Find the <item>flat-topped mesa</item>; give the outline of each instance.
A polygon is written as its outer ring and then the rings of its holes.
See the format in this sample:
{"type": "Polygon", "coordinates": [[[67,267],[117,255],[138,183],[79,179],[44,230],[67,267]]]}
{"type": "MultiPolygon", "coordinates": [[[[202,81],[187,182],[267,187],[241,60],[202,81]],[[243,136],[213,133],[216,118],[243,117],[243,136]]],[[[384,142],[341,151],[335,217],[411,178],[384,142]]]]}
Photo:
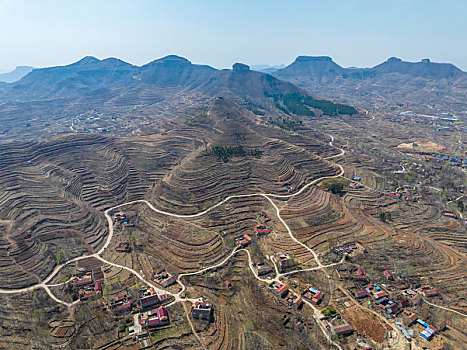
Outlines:
{"type": "Polygon", "coordinates": [[[248,72],[250,71],[250,67],[248,65],[240,63],[234,63],[232,69],[236,72],[248,72]]]}
{"type": "Polygon", "coordinates": [[[327,56],[298,56],[295,61],[296,62],[331,62],[333,61],[331,57],[327,56]]]}

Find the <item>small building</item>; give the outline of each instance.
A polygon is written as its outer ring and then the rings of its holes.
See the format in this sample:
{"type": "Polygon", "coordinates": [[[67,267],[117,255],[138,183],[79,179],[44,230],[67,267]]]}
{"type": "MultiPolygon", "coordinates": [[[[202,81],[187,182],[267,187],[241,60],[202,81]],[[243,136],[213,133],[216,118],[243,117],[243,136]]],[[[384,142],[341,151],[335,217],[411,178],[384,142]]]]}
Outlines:
{"type": "Polygon", "coordinates": [[[152,295],[145,296],[140,298],[140,304],[143,309],[146,308],[159,304],[160,302],[159,298],[157,294],[150,294],[152,295]]]}
{"type": "Polygon", "coordinates": [[[426,297],[430,297],[439,296],[440,294],[439,290],[437,289],[433,289],[429,290],[424,290],[423,292],[425,296],[426,297]]]}
{"type": "Polygon", "coordinates": [[[407,307],[410,303],[411,302],[407,299],[405,299],[400,302],[402,307],[407,307]]]}
{"type": "Polygon", "coordinates": [[[297,297],[294,301],[293,303],[293,307],[296,309],[300,309],[302,307],[303,303],[303,299],[301,297],[297,297]]]}
{"type": "Polygon", "coordinates": [[[288,291],[288,287],[284,284],[281,283],[277,281],[272,281],[267,288],[273,293],[281,297],[285,297],[287,295],[288,291]]]}
{"type": "Polygon", "coordinates": [[[115,251],[120,252],[127,253],[131,252],[131,248],[129,243],[120,243],[115,249],[115,251]]]}
{"type": "Polygon", "coordinates": [[[78,291],[78,295],[81,301],[82,300],[88,300],[90,298],[95,296],[96,294],[97,293],[93,290],[87,290],[81,289],[78,291]]]}
{"type": "Polygon", "coordinates": [[[362,291],[358,291],[355,293],[355,297],[359,299],[367,297],[368,295],[367,291],[363,290],[362,291]]]}
{"type": "Polygon", "coordinates": [[[438,331],[442,331],[446,329],[447,324],[446,321],[442,320],[443,321],[440,321],[434,324],[434,325],[437,329],[438,331]]]}
{"type": "Polygon", "coordinates": [[[368,278],[366,275],[356,275],[352,276],[352,278],[353,280],[361,283],[365,283],[368,282],[369,279],[368,278]]]}
{"type": "Polygon", "coordinates": [[[212,307],[210,304],[199,302],[195,302],[192,306],[192,317],[198,319],[211,320],[212,316],[212,307]]]}
{"type": "Polygon", "coordinates": [[[405,326],[409,326],[416,322],[418,318],[417,314],[407,310],[404,310],[402,316],[402,321],[405,326]]]}
{"type": "Polygon", "coordinates": [[[85,275],[80,278],[75,276],[73,279],[73,285],[78,288],[82,288],[89,285],[92,285],[94,282],[91,275],[90,274],[86,274],[88,275],[85,275]]]}
{"type": "Polygon", "coordinates": [[[348,335],[353,333],[353,330],[348,323],[343,325],[339,325],[334,327],[332,327],[332,332],[337,335],[348,335]]]}
{"type": "Polygon", "coordinates": [[[175,283],[177,279],[176,276],[172,275],[166,271],[165,270],[161,270],[154,278],[154,281],[159,284],[164,288],[166,288],[175,283]]]}
{"type": "Polygon", "coordinates": [[[396,314],[399,309],[399,305],[397,303],[393,303],[393,304],[386,306],[386,310],[388,313],[389,314],[396,314]]]}
{"type": "Polygon", "coordinates": [[[302,294],[303,297],[308,300],[311,301],[316,304],[319,304],[322,300],[324,296],[324,294],[320,291],[312,287],[308,287],[302,294]]]}
{"type": "Polygon", "coordinates": [[[420,336],[425,339],[429,341],[433,337],[436,332],[436,329],[432,329],[435,328],[432,326],[430,326],[426,328],[421,332],[420,336]],[[431,327],[433,328],[430,328],[431,327]]]}
{"type": "Polygon", "coordinates": [[[243,234],[245,235],[236,238],[236,243],[243,247],[246,247],[251,241],[251,237],[246,234],[243,234]]]}
{"type": "Polygon", "coordinates": [[[256,271],[258,276],[265,275],[273,271],[272,267],[267,265],[262,262],[254,262],[253,267],[254,267],[256,271]]]}
{"type": "Polygon", "coordinates": [[[366,251],[366,248],[361,244],[357,242],[356,244],[355,242],[356,247],[363,253],[367,252],[366,251]]]}
{"type": "Polygon", "coordinates": [[[383,305],[387,304],[389,300],[388,297],[383,297],[375,301],[375,304],[378,305],[383,305]]]}
{"type": "Polygon", "coordinates": [[[354,182],[352,182],[348,185],[352,188],[357,189],[363,188],[363,185],[359,184],[361,183],[354,182]]]}
{"type": "Polygon", "coordinates": [[[415,295],[410,298],[410,300],[411,304],[415,306],[420,304],[422,299],[420,295],[418,294],[415,295]]]}
{"type": "Polygon", "coordinates": [[[255,229],[254,229],[257,236],[260,236],[270,234],[268,233],[272,232],[263,225],[258,225],[260,226],[256,226],[255,229]]]}
{"type": "Polygon", "coordinates": [[[169,302],[170,300],[169,295],[167,294],[160,294],[159,296],[159,300],[161,304],[164,304],[169,302]]]}
{"type": "Polygon", "coordinates": [[[319,304],[322,300],[324,295],[323,294],[320,290],[319,292],[315,294],[312,298],[312,302],[316,303],[314,304],[319,304]]]}
{"type": "Polygon", "coordinates": [[[117,221],[124,221],[128,218],[127,217],[125,213],[121,211],[122,212],[117,213],[114,215],[114,219],[117,221]]]}
{"type": "Polygon", "coordinates": [[[387,297],[388,295],[385,291],[381,291],[379,292],[373,293],[375,299],[379,299],[383,297],[387,297]]]}
{"type": "Polygon", "coordinates": [[[232,285],[230,281],[226,280],[225,283],[228,289],[231,289],[232,287],[232,285]]]}
{"type": "Polygon", "coordinates": [[[300,309],[303,304],[303,299],[294,295],[290,295],[289,297],[288,295],[286,302],[287,300],[288,305],[293,307],[296,309],[300,309]]]}
{"type": "Polygon", "coordinates": [[[97,293],[102,293],[102,286],[100,282],[96,282],[94,287],[94,291],[97,293]]]}
{"type": "Polygon", "coordinates": [[[362,272],[361,268],[357,268],[357,274],[360,275],[364,275],[363,270],[362,272]]]}
{"type": "Polygon", "coordinates": [[[352,180],[355,181],[361,181],[361,178],[357,176],[354,176],[352,180]]]}
{"type": "Polygon", "coordinates": [[[393,278],[391,274],[390,274],[388,270],[384,270],[386,271],[383,271],[383,273],[388,280],[393,280],[393,278]]]}
{"type": "Polygon", "coordinates": [[[131,312],[133,305],[133,300],[131,300],[124,302],[125,303],[119,305],[112,309],[113,313],[118,315],[131,312]]]}
{"type": "Polygon", "coordinates": [[[280,270],[282,271],[285,269],[294,265],[294,260],[289,254],[285,253],[277,253],[274,255],[274,259],[280,270]]]}

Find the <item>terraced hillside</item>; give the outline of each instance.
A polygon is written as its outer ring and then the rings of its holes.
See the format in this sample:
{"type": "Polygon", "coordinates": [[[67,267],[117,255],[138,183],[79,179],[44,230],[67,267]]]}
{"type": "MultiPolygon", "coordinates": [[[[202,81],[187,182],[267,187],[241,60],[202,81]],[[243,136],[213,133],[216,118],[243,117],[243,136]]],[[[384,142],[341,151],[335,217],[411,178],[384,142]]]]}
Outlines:
{"type": "Polygon", "coordinates": [[[72,135],[39,142],[2,144],[2,168],[0,177],[1,197],[0,211],[2,262],[1,284],[13,288],[19,288],[39,282],[51,272],[57,262],[97,250],[107,235],[107,224],[101,210],[126,201],[142,198],[152,183],[163,176],[191,147],[191,140],[180,138],[162,139],[116,140],[93,136],[80,136],[72,135]]]}
{"type": "Polygon", "coordinates": [[[319,177],[336,175],[340,169],[318,156],[332,154],[332,148],[324,142],[308,136],[290,135],[283,130],[272,128],[269,137],[253,114],[223,99],[215,99],[207,113],[189,119],[187,123],[177,122],[170,133],[144,137],[110,138],[93,135],[69,135],[36,142],[27,142],[1,145],[0,184],[1,192],[0,205],[2,264],[1,283],[12,288],[20,288],[40,282],[49,274],[57,263],[83,254],[96,252],[108,234],[102,210],[118,204],[150,196],[157,207],[179,213],[191,213],[207,208],[229,194],[258,192],[287,193],[287,185],[298,189],[307,182],[319,177]],[[224,164],[210,150],[215,145],[228,146],[242,145],[247,151],[258,150],[262,155],[234,157],[224,164]]]}
{"type": "Polygon", "coordinates": [[[336,175],[340,169],[321,158],[330,152],[328,145],[310,137],[294,137],[278,139],[282,134],[288,135],[283,130],[270,128],[268,137],[262,128],[257,127],[258,122],[251,118],[251,113],[240,110],[224,99],[216,99],[207,113],[188,122],[195,126],[204,128],[210,134],[205,146],[198,149],[187,157],[154,187],[152,194],[155,202],[160,208],[183,213],[191,213],[210,206],[229,194],[236,194],[256,192],[275,193],[287,193],[287,187],[292,186],[298,189],[306,183],[316,178],[336,175]],[[221,160],[210,150],[214,146],[229,147],[241,145],[247,153],[255,150],[262,152],[260,156],[247,155],[239,157],[232,157],[227,163],[221,160]]]}

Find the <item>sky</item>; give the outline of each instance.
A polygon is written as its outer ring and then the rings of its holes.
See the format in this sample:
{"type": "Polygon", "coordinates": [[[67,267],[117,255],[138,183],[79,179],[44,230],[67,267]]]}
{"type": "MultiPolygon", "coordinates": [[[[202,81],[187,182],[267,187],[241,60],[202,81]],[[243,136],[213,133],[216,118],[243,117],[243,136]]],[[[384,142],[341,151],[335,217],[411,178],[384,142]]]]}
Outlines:
{"type": "Polygon", "coordinates": [[[419,61],[425,57],[437,62],[450,62],[467,72],[467,0],[290,0],[286,1],[268,0],[216,0],[59,0],[0,0],[0,69],[4,71],[21,64],[39,67],[70,64],[89,54],[98,58],[117,57],[138,66],[169,54],[176,54],[187,58],[194,63],[208,64],[217,68],[229,68],[235,62],[250,64],[290,64],[299,55],[329,55],[341,66],[371,67],[393,56],[409,61],[419,61]]]}

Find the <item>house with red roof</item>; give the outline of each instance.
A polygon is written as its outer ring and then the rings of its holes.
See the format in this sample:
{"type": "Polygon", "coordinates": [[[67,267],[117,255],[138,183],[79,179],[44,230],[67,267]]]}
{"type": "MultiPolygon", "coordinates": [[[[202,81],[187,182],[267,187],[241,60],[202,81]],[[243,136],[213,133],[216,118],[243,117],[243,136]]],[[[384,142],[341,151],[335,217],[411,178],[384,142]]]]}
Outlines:
{"type": "Polygon", "coordinates": [[[141,321],[141,325],[148,328],[153,328],[163,326],[169,324],[169,318],[168,313],[165,307],[164,306],[160,306],[160,307],[151,310],[140,314],[141,321]]]}
{"type": "Polygon", "coordinates": [[[373,294],[375,299],[379,299],[385,297],[389,296],[388,295],[385,291],[379,291],[381,292],[377,292],[373,294]]]}
{"type": "Polygon", "coordinates": [[[246,234],[243,234],[245,235],[236,238],[236,243],[243,247],[246,247],[249,243],[250,245],[251,239],[252,241],[251,237],[246,234]]]}
{"type": "Polygon", "coordinates": [[[384,270],[386,271],[383,271],[383,273],[388,280],[393,280],[393,278],[391,274],[390,274],[388,270],[384,270]]]}
{"type": "Polygon", "coordinates": [[[430,297],[439,296],[440,294],[439,290],[437,289],[432,289],[430,290],[424,290],[423,292],[426,297],[430,297]]]}
{"type": "Polygon", "coordinates": [[[267,288],[272,292],[277,295],[281,297],[285,297],[287,295],[288,291],[288,287],[280,282],[276,281],[272,281],[267,288]]]}
{"type": "Polygon", "coordinates": [[[332,328],[332,332],[336,335],[348,335],[353,333],[353,330],[349,324],[343,324],[345,325],[341,325],[333,327],[332,328]]]}
{"type": "Polygon", "coordinates": [[[263,225],[258,225],[260,226],[256,226],[254,229],[257,236],[266,235],[272,232],[263,225]]]}

